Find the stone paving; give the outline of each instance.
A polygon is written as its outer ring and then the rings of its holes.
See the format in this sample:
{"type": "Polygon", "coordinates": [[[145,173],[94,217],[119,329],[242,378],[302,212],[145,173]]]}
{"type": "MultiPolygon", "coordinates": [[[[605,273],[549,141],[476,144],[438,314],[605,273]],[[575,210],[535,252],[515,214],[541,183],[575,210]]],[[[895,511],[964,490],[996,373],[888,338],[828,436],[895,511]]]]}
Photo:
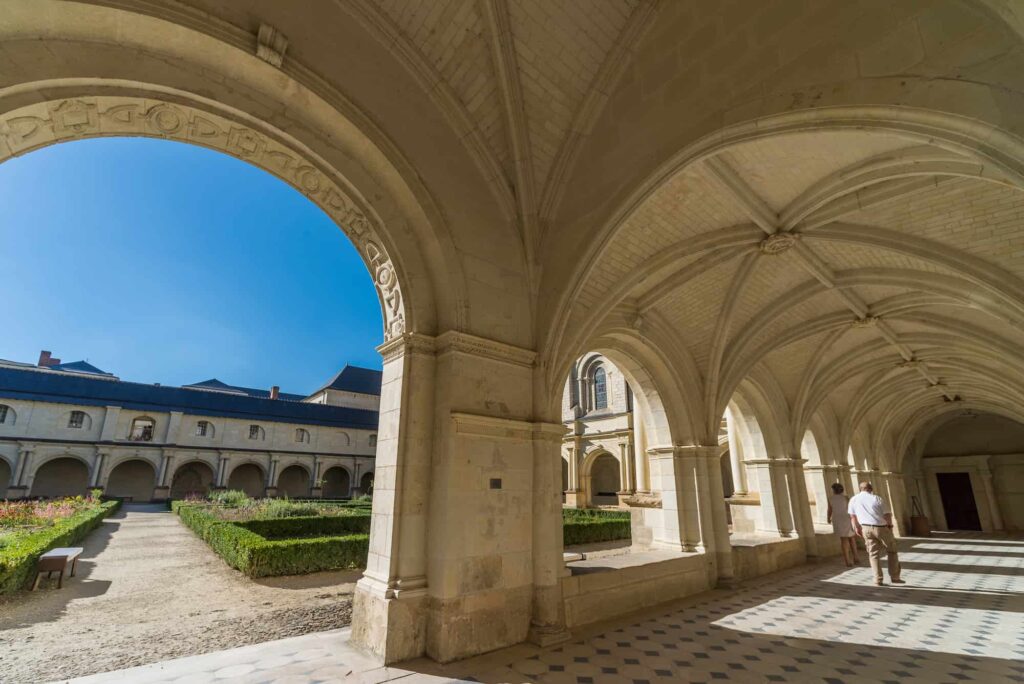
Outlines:
{"type": "Polygon", "coordinates": [[[322,633],[82,679],[89,682],[196,682],[220,679],[241,682],[420,681],[533,682],[544,684],[655,684],[659,682],[912,682],[1024,682],[1024,539],[998,539],[979,535],[903,540],[901,558],[907,585],[875,587],[867,564],[847,570],[834,560],[749,582],[736,591],[714,591],[663,610],[578,632],[571,642],[548,650],[522,645],[445,667],[422,659],[394,668],[376,668],[368,658],[347,647],[347,630],[322,633]]]}

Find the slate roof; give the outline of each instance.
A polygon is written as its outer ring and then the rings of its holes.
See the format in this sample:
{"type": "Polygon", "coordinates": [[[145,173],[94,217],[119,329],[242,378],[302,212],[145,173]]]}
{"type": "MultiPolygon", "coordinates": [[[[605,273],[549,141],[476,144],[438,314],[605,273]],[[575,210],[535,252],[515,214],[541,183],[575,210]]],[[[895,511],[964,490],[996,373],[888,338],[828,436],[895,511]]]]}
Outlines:
{"type": "MultiPolygon", "coordinates": [[[[229,385],[215,378],[201,382],[183,386],[185,388],[245,394],[248,396],[262,398],[269,398],[270,391],[229,385]]],[[[278,396],[280,400],[295,401],[301,401],[305,399],[305,395],[280,392],[278,396]]]]}
{"type": "Polygon", "coordinates": [[[332,380],[312,394],[316,394],[329,389],[345,391],[356,393],[375,395],[379,396],[381,392],[382,378],[382,372],[375,370],[354,366],[346,365],[332,380]]]}
{"type": "Polygon", "coordinates": [[[241,394],[135,383],[77,374],[50,373],[43,370],[0,367],[0,397],[33,401],[99,406],[116,405],[130,410],[151,411],[180,411],[195,415],[218,416],[258,421],[299,423],[357,429],[377,429],[378,411],[291,401],[274,400],[241,394]]]}
{"type": "Polygon", "coordinates": [[[85,361],[72,362],[59,364],[48,367],[52,370],[71,372],[88,373],[100,375],[113,375],[100,369],[85,361]]]}

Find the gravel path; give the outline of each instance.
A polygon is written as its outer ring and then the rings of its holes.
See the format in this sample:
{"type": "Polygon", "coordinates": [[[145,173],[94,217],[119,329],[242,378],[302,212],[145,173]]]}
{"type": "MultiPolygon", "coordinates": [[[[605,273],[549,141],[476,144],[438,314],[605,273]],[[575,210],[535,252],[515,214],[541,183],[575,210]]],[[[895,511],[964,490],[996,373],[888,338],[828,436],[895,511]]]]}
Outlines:
{"type": "Polygon", "coordinates": [[[230,568],[163,506],[129,505],[86,538],[75,578],[66,579],[62,591],[43,580],[37,593],[23,592],[0,598],[0,683],[46,682],[341,627],[350,623],[352,590],[360,572],[328,572],[302,576],[253,580],[230,568]]]}

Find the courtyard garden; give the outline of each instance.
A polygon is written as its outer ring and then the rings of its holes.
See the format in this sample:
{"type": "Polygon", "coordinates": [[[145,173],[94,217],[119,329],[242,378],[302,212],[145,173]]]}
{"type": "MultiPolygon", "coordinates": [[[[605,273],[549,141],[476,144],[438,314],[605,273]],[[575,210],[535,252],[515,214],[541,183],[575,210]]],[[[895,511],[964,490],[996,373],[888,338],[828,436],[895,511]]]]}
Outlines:
{"type": "Polygon", "coordinates": [[[121,504],[117,501],[103,502],[96,491],[88,497],[71,497],[42,501],[0,501],[0,594],[11,593],[25,586],[34,578],[34,572],[39,556],[53,548],[72,545],[83,539],[121,504]]]}
{"type": "MultiPolygon", "coordinates": [[[[251,577],[306,574],[319,571],[364,568],[368,554],[371,505],[369,498],[338,502],[250,498],[240,491],[213,492],[209,497],[172,502],[172,509],[182,521],[230,566],[251,577]]],[[[563,509],[563,538],[565,546],[630,539],[630,515],[627,511],[596,509],[568,509],[563,509]]]]}

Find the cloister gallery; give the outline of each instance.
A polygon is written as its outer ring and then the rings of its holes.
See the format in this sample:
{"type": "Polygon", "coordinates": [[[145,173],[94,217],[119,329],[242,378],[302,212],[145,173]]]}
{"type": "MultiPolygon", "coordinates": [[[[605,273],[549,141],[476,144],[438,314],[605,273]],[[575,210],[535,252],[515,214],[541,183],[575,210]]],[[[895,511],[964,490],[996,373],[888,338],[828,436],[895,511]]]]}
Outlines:
{"type": "Polygon", "coordinates": [[[554,643],[582,624],[838,552],[820,512],[825,484],[870,479],[892,504],[899,533],[905,534],[914,499],[941,526],[935,473],[968,473],[983,529],[1020,529],[1024,522],[1024,6],[1015,0],[792,1],[500,0],[355,0],[296,4],[268,0],[3,0],[0,9],[0,160],[60,142],[95,136],[154,136],[218,149],[277,175],[317,203],[357,245],[376,284],[386,327],[369,561],[355,594],[351,640],[389,663],[421,655],[447,662],[519,642],[554,643]],[[562,531],[563,389],[576,361],[590,351],[609,359],[628,381],[641,442],[625,472],[649,547],[660,554],[656,572],[609,573],[595,586],[564,575],[562,531]],[[727,510],[723,471],[734,488],[727,510]]]}

